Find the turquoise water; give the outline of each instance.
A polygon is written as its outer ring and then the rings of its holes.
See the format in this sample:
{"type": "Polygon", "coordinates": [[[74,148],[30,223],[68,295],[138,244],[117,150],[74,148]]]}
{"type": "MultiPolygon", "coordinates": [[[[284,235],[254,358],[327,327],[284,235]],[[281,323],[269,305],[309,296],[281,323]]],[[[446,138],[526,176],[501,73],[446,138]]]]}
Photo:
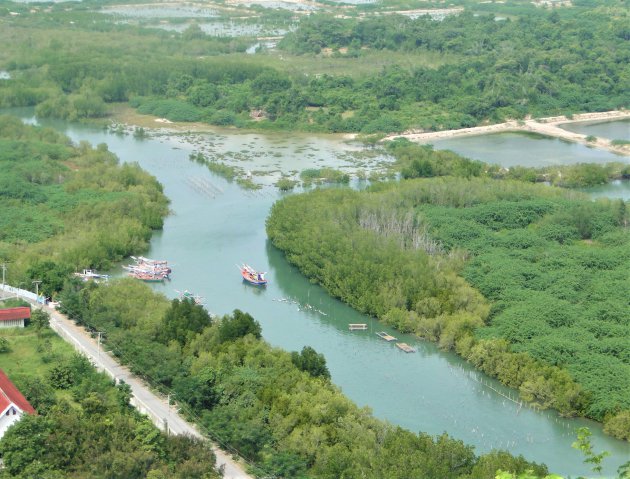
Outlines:
{"type": "MultiPolygon", "coordinates": [[[[170,199],[173,213],[166,219],[164,230],[154,235],[148,256],[168,260],[173,266],[172,282],[156,285],[155,289],[171,297],[186,289],[204,297],[208,309],[217,314],[225,314],[236,308],[249,312],[262,324],[264,338],[273,345],[288,350],[300,350],[306,344],[325,354],[333,381],[357,404],[370,407],[376,416],[411,430],[439,434],[446,431],[452,436],[475,446],[477,452],[486,452],[494,448],[506,449],[515,454],[523,454],[527,459],[548,464],[551,470],[566,475],[588,474],[589,468],[582,464],[582,456],[571,448],[577,427],[588,425],[593,433],[595,451],[610,450],[613,456],[605,460],[604,474],[612,477],[618,465],[630,459],[630,445],[605,436],[598,425],[590,421],[564,419],[549,411],[538,412],[509,400],[515,393],[477,372],[455,355],[439,351],[433,344],[400,334],[353,310],[308,281],[267,241],[264,224],[272,203],[282,195],[270,186],[256,192],[248,192],[212,174],[205,168],[186,159],[193,148],[178,137],[137,140],[130,136],[119,136],[89,127],[61,122],[49,122],[52,126],[68,134],[74,141],[87,140],[93,144],[104,143],[124,161],[135,161],[158,178],[170,199]],[[265,289],[244,284],[236,267],[242,261],[268,273],[269,284],[265,289]],[[416,354],[406,354],[376,336],[382,329],[419,349],[416,354]],[[194,180],[211,186],[212,194],[204,193],[193,187],[194,180]],[[349,323],[366,323],[369,330],[349,332],[349,323]]],[[[255,152],[264,145],[276,145],[279,138],[258,134],[246,137],[255,152]]],[[[314,139],[296,137],[287,153],[314,139]]],[[[222,132],[221,144],[228,145],[239,140],[222,132]]],[[[321,160],[335,163],[334,152],[329,150],[321,160]]],[[[28,111],[22,111],[22,118],[28,117],[28,111]]]]}

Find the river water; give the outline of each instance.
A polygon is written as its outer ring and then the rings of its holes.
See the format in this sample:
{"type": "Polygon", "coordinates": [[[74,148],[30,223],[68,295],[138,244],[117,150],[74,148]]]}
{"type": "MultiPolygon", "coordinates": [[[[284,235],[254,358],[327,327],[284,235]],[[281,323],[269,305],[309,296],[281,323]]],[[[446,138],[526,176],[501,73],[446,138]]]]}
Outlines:
{"type": "MultiPolygon", "coordinates": [[[[164,229],[153,236],[148,256],[168,260],[173,266],[173,280],[153,287],[169,297],[177,297],[177,291],[189,290],[204,297],[207,308],[218,315],[228,313],[237,308],[249,312],[262,324],[264,338],[271,344],[292,351],[309,345],[325,355],[333,380],[345,394],[361,406],[369,406],[376,416],[415,432],[424,431],[434,435],[445,432],[474,446],[479,454],[498,447],[534,461],[547,463],[550,470],[567,476],[588,475],[590,469],[582,463],[582,456],[571,447],[577,427],[588,426],[593,431],[594,451],[609,450],[613,455],[604,461],[604,477],[612,477],[620,464],[630,459],[630,445],[603,435],[601,427],[591,421],[564,419],[549,411],[537,412],[512,400],[516,393],[477,372],[453,354],[441,352],[433,344],[394,332],[336,300],[298,273],[267,240],[264,225],[271,206],[282,194],[270,185],[254,192],[244,190],[210,173],[206,168],[188,160],[189,153],[198,147],[177,136],[139,140],[129,136],[115,135],[96,128],[62,122],[46,122],[76,141],[86,140],[93,144],[104,143],[125,162],[135,161],[158,178],[171,201],[172,214],[165,221],[164,229]],[[268,273],[269,283],[266,289],[243,284],[236,265],[242,261],[268,273]],[[384,330],[419,349],[416,354],[406,354],[376,336],[376,332],[384,330]],[[368,330],[349,332],[348,323],[367,323],[368,330]]],[[[294,151],[296,140],[304,143],[299,150],[317,151],[326,166],[340,163],[332,150],[336,144],[342,159],[348,148],[340,139],[326,137],[304,137],[300,140],[285,137],[286,151],[294,151]],[[325,152],[313,147],[313,142],[320,145],[323,140],[330,148],[325,152]]],[[[275,136],[272,141],[263,134],[245,137],[233,131],[226,143],[270,142],[282,148],[282,140],[275,136]]],[[[13,110],[26,121],[36,122],[28,110],[13,110]]]]}

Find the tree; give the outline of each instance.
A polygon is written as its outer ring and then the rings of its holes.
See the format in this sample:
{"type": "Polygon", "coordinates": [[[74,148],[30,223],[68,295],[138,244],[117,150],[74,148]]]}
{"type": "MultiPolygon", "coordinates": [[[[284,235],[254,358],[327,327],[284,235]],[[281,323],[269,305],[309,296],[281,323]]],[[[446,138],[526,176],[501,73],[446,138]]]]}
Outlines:
{"type": "Polygon", "coordinates": [[[326,365],[326,361],[324,355],[316,352],[311,346],[305,346],[300,353],[296,352],[291,352],[291,359],[293,364],[299,369],[308,373],[314,377],[321,377],[326,379],[330,379],[330,373],[326,365]]]}
{"type": "Polygon", "coordinates": [[[209,313],[200,305],[195,304],[193,299],[188,298],[183,300],[176,299],[171,302],[171,306],[166,312],[164,318],[164,326],[160,334],[160,338],[164,344],[168,344],[171,340],[176,340],[183,346],[194,336],[212,323],[209,313]]]}
{"type": "Polygon", "coordinates": [[[38,333],[42,330],[48,328],[50,323],[50,316],[47,312],[40,309],[33,309],[31,315],[30,322],[38,333]]]}
{"type": "Polygon", "coordinates": [[[52,368],[49,372],[48,378],[50,383],[54,388],[61,389],[67,389],[71,387],[75,382],[75,375],[73,369],[70,365],[66,364],[58,364],[52,368]]]}
{"type": "Polygon", "coordinates": [[[601,473],[603,460],[610,455],[610,452],[606,451],[596,454],[593,450],[591,439],[592,434],[588,427],[582,427],[577,430],[577,441],[573,442],[571,446],[575,449],[580,450],[585,457],[584,462],[593,465],[592,469],[594,472],[601,473]]]}
{"type": "Polygon", "coordinates": [[[252,316],[237,309],[236,309],[231,316],[227,315],[223,317],[219,326],[219,341],[222,343],[228,341],[233,341],[246,335],[251,334],[258,339],[261,337],[261,326],[252,316]]]}

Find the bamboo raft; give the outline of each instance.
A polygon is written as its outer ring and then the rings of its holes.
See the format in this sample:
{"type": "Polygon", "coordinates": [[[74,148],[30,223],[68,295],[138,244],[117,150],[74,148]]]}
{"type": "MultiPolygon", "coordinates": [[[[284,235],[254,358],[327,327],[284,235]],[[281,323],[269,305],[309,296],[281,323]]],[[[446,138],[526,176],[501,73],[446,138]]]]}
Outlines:
{"type": "Polygon", "coordinates": [[[377,332],[376,334],[383,339],[389,342],[390,341],[394,341],[398,339],[394,337],[383,331],[380,332],[377,332]]]}
{"type": "Polygon", "coordinates": [[[409,345],[405,343],[396,343],[396,346],[403,351],[407,353],[411,353],[416,352],[416,349],[409,345]]]}
{"type": "Polygon", "coordinates": [[[368,328],[367,324],[365,323],[352,323],[350,324],[349,325],[349,329],[350,331],[359,330],[367,330],[368,328]]]}

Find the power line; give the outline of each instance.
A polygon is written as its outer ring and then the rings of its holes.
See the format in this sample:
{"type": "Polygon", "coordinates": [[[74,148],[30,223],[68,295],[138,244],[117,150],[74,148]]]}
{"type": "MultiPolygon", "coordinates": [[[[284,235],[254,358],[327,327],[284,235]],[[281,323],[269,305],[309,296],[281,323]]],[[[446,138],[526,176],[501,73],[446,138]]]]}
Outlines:
{"type": "MultiPolygon", "coordinates": [[[[202,423],[201,418],[186,402],[180,403],[176,402],[178,409],[183,410],[187,416],[193,419],[198,430],[204,435],[208,437],[225,451],[236,455],[249,466],[262,469],[262,467],[245,458],[243,454],[236,448],[230,444],[225,442],[217,433],[202,423]]],[[[148,385],[162,394],[167,394],[169,399],[169,411],[170,409],[170,397],[176,397],[177,396],[173,390],[167,388],[161,383],[146,373],[140,375],[135,374],[149,384],[148,385]]],[[[123,360],[123,364],[133,365],[134,363],[125,351],[120,349],[120,345],[109,341],[107,341],[106,345],[110,346],[110,351],[114,352],[115,356],[123,360]]],[[[101,334],[107,333],[104,331],[94,331],[98,336],[99,351],[98,352],[100,357],[101,334]]],[[[96,330],[97,328],[86,321],[81,324],[87,329],[96,330]]],[[[168,429],[168,423],[165,424],[168,429]]],[[[164,417],[162,421],[164,424],[164,417]]]]}
{"type": "Polygon", "coordinates": [[[2,264],[2,285],[4,289],[5,283],[5,277],[7,268],[6,264],[8,263],[4,262],[2,264]]]}

